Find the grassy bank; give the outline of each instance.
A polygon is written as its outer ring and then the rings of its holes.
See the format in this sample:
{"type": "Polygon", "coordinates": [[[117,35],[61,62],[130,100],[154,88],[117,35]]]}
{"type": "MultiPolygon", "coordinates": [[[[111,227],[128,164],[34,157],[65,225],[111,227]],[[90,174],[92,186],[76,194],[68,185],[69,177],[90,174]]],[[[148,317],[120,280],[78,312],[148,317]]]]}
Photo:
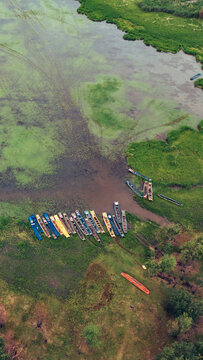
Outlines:
{"type": "Polygon", "coordinates": [[[164,1],[166,0],[142,0],[139,4],[140,8],[146,11],[156,11],[161,12],[159,11],[165,12],[179,16],[186,17],[194,17],[198,18],[203,16],[202,12],[201,11],[203,7],[203,1],[201,0],[192,2],[189,0],[180,0],[176,1],[172,0],[164,1]]]}
{"type": "Polygon", "coordinates": [[[203,89],[203,79],[201,78],[202,79],[197,79],[194,83],[196,88],[197,87],[203,89]]]}
{"type": "MultiPolygon", "coordinates": [[[[126,151],[127,157],[128,165],[139,172],[148,176],[153,179],[154,197],[154,201],[150,202],[135,198],[143,206],[175,222],[179,222],[185,226],[190,226],[201,227],[202,190],[201,186],[203,183],[202,173],[203,175],[202,163],[203,149],[202,145],[203,137],[201,126],[201,122],[197,131],[186,127],[170,132],[167,137],[167,141],[158,141],[154,140],[147,142],[131,143],[126,151]],[[181,208],[176,206],[157,197],[156,193],[160,193],[175,199],[185,205],[181,208]]],[[[132,181],[136,181],[138,186],[142,185],[139,179],[132,176],[132,181]]]]}
{"type": "Polygon", "coordinates": [[[186,53],[196,56],[197,61],[203,62],[203,57],[202,44],[203,40],[202,21],[195,19],[182,18],[163,13],[146,12],[140,9],[138,1],[129,0],[127,3],[120,0],[114,0],[110,3],[106,0],[81,0],[81,5],[78,10],[79,13],[85,14],[93,21],[105,21],[116,24],[119,29],[125,32],[124,39],[131,40],[139,39],[144,40],[145,44],[154,46],[158,51],[167,51],[175,53],[181,49],[186,53]]]}

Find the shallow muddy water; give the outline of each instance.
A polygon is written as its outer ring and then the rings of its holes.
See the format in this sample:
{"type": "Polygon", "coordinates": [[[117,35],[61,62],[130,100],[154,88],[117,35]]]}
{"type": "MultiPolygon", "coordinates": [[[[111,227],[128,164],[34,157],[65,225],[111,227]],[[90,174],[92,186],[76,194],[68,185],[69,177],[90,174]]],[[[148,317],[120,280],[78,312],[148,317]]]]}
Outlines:
{"type": "MultiPolygon", "coordinates": [[[[181,52],[177,54],[159,53],[153,48],[145,46],[141,41],[131,42],[122,40],[122,33],[114,25],[92,22],[84,16],[77,14],[78,2],[61,0],[41,0],[35,1],[5,0],[0,6],[1,19],[0,52],[0,156],[0,201],[16,203],[30,198],[36,210],[38,201],[52,200],[56,209],[83,206],[94,207],[96,211],[111,210],[112,200],[119,200],[123,207],[145,218],[152,216],[133,202],[132,195],[125,186],[124,181],[128,176],[124,156],[124,150],[129,141],[163,137],[170,130],[183,125],[196,126],[203,115],[201,90],[194,88],[188,77],[200,71],[200,66],[193,57],[181,52]]],[[[154,220],[161,221],[158,217],[154,220]]]]}

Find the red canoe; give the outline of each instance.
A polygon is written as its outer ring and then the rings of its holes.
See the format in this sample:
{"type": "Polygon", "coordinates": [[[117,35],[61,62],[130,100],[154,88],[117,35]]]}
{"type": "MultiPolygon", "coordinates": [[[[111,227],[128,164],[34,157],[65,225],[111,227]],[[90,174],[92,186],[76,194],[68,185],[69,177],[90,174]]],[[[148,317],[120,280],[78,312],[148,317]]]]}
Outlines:
{"type": "Polygon", "coordinates": [[[122,272],[121,275],[129,281],[134,285],[144,292],[149,295],[150,293],[150,291],[143,285],[134,278],[131,276],[127,274],[122,272]]]}

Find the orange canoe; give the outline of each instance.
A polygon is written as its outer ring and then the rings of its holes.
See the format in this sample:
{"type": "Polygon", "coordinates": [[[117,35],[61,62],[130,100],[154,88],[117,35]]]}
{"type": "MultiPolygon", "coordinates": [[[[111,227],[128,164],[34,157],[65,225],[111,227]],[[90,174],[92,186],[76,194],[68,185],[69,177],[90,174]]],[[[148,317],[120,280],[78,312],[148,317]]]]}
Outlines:
{"type": "Polygon", "coordinates": [[[134,285],[144,292],[149,295],[150,293],[150,291],[143,285],[134,278],[131,276],[127,274],[122,272],[121,275],[129,281],[134,285]]]}

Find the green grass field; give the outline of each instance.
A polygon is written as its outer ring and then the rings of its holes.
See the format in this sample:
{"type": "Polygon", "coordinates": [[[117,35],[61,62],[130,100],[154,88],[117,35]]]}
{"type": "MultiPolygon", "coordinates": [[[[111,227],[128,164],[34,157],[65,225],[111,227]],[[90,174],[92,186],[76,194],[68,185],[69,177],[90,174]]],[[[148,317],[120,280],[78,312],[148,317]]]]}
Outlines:
{"type": "MultiPolygon", "coordinates": [[[[87,240],[83,243],[76,235],[68,239],[61,237],[57,240],[50,240],[45,238],[40,242],[34,238],[27,224],[17,223],[14,219],[1,217],[0,226],[1,230],[0,251],[0,319],[3,315],[5,325],[0,329],[0,334],[5,340],[8,351],[15,344],[17,351],[22,351],[22,359],[31,360],[41,359],[66,360],[67,353],[71,359],[79,359],[81,355],[86,356],[90,359],[100,359],[102,355],[104,359],[114,359],[115,354],[121,359],[140,359],[149,353],[154,356],[169,340],[166,325],[167,316],[164,311],[163,306],[166,297],[167,289],[156,280],[152,280],[135,261],[135,259],[144,263],[149,256],[149,250],[142,244],[137,241],[133,235],[136,229],[132,228],[126,238],[121,241],[123,249],[107,235],[102,235],[102,248],[87,240]],[[147,296],[129,284],[120,275],[120,271],[125,271],[135,276],[151,290],[151,295],[147,296]],[[87,326],[93,325],[99,328],[99,339],[94,339],[93,343],[88,345],[83,335],[87,326]],[[152,332],[158,335],[161,327],[163,334],[154,341],[151,336],[152,332]],[[127,249],[136,254],[130,254],[127,249]]],[[[151,230],[154,234],[160,229],[154,224],[144,224],[137,219],[131,218],[132,225],[136,221],[140,231],[146,234],[151,230]]]]}
{"type": "Polygon", "coordinates": [[[114,0],[110,3],[106,0],[81,0],[81,5],[78,10],[79,13],[85,14],[93,21],[105,21],[116,24],[118,28],[125,32],[124,38],[128,40],[134,40],[139,39],[144,40],[145,44],[154,46],[157,50],[162,51],[176,52],[182,49],[186,53],[196,56],[197,61],[203,62],[203,55],[202,46],[203,40],[202,21],[197,19],[182,18],[164,13],[154,12],[146,12],[140,9],[138,0],[135,1],[131,0],[126,1],[118,0],[114,0]]]}
{"type": "MultiPolygon", "coordinates": [[[[188,128],[182,128],[178,130],[170,132],[167,137],[167,141],[158,141],[154,140],[147,142],[131,143],[126,151],[127,157],[128,165],[137,171],[150,177],[153,181],[154,197],[154,202],[145,201],[136,197],[136,200],[143,206],[175,222],[177,222],[187,227],[187,226],[201,228],[201,223],[202,196],[203,172],[203,164],[202,160],[203,152],[203,135],[200,122],[199,128],[201,129],[196,131],[188,128]],[[163,200],[155,196],[158,192],[179,201],[185,205],[183,207],[179,207],[163,200]]],[[[138,186],[141,185],[140,180],[132,176],[132,181],[136,181],[138,186]]]]}

